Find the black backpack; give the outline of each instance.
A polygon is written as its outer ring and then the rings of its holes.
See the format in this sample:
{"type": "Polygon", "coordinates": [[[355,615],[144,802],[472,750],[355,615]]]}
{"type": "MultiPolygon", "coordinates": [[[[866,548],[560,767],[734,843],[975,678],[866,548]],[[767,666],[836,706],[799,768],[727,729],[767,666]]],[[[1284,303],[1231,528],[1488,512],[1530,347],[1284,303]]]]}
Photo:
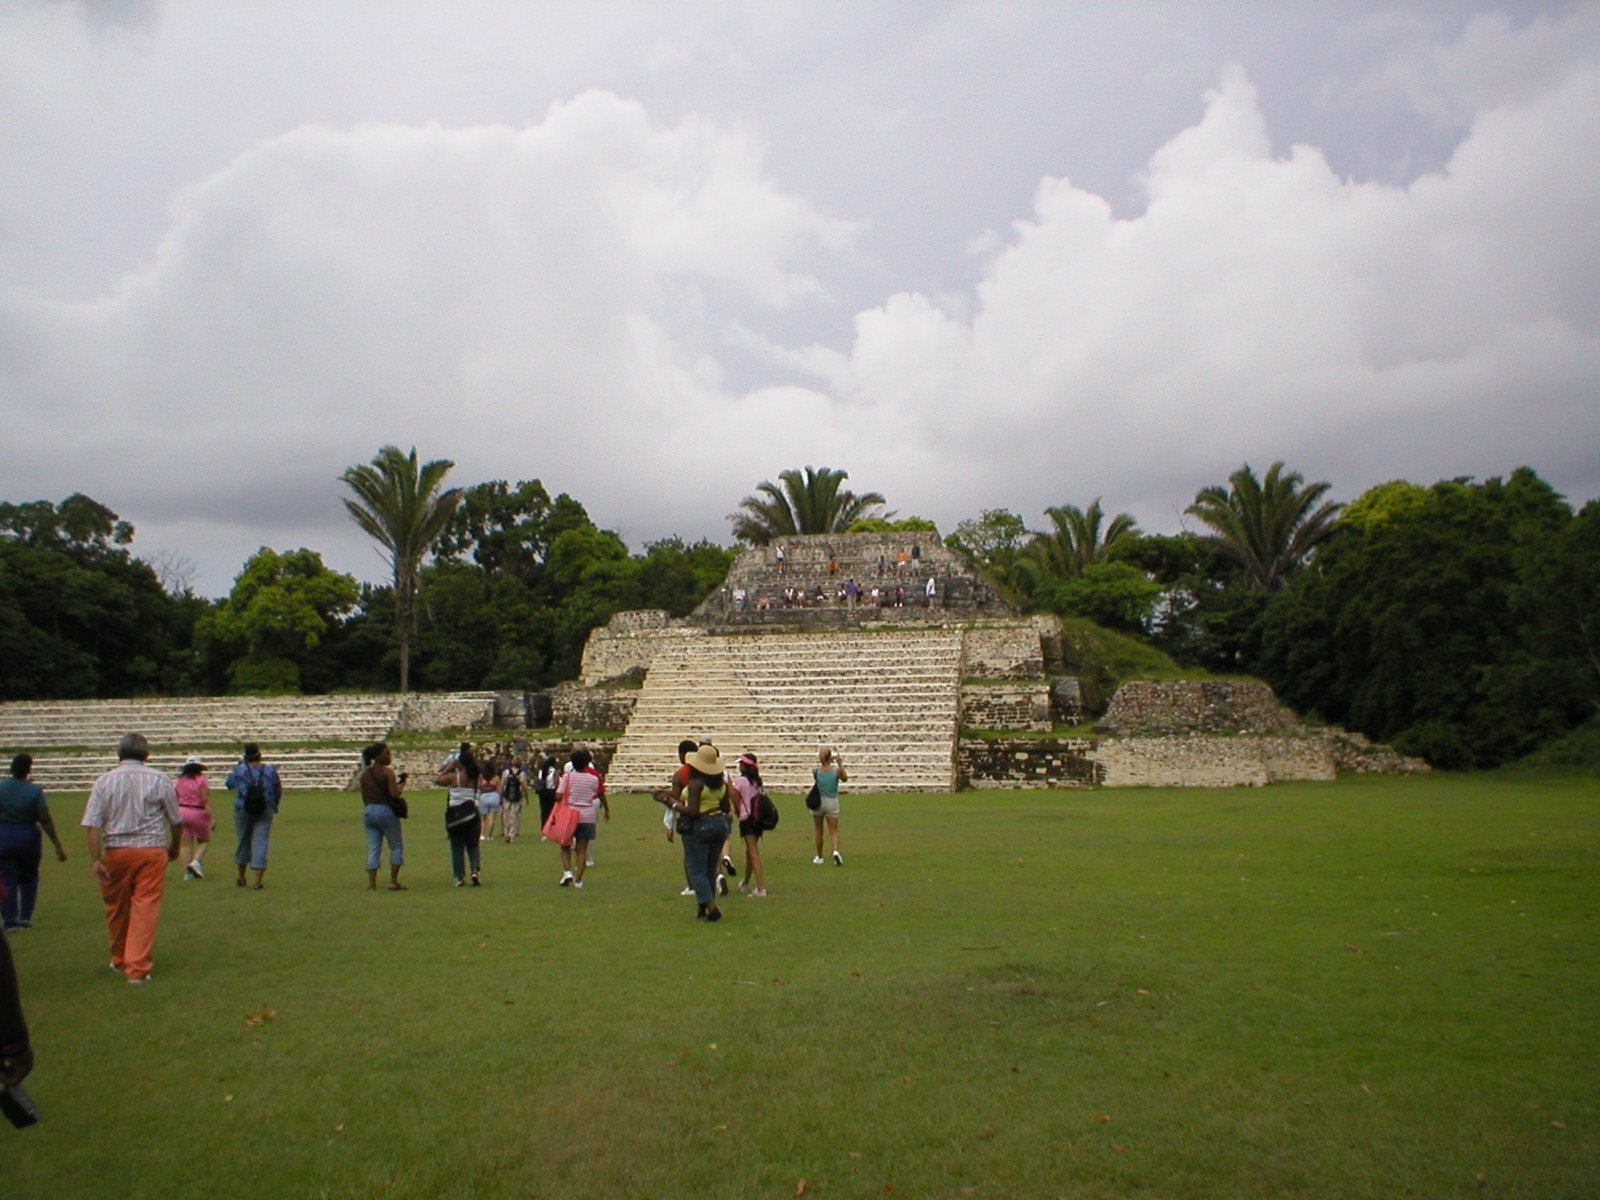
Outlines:
{"type": "Polygon", "coordinates": [[[251,815],[258,815],[267,810],[267,790],[265,784],[265,768],[258,766],[253,767],[247,766],[245,787],[242,795],[244,811],[251,815]]]}
{"type": "Polygon", "coordinates": [[[513,804],[522,802],[522,785],[519,776],[516,772],[509,772],[504,777],[501,790],[504,803],[513,804]]]}
{"type": "Polygon", "coordinates": [[[753,815],[756,822],[763,831],[770,831],[778,826],[779,820],[778,808],[762,789],[755,796],[753,806],[753,815]]]}

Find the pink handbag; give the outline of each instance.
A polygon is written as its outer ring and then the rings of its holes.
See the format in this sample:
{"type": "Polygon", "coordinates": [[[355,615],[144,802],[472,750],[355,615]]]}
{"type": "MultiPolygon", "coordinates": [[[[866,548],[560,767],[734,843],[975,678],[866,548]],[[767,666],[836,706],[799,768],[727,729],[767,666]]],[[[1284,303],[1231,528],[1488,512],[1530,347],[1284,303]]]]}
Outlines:
{"type": "Polygon", "coordinates": [[[542,835],[552,842],[567,848],[572,844],[574,831],[579,822],[577,810],[564,801],[556,801],[541,831],[542,835]]]}

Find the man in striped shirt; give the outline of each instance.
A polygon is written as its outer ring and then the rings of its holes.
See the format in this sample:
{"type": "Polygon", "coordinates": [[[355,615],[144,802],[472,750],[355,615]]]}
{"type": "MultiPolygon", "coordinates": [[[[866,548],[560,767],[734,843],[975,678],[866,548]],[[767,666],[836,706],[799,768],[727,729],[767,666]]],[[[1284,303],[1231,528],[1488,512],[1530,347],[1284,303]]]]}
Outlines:
{"type": "Polygon", "coordinates": [[[176,859],[182,827],[174,785],[166,775],[147,765],[149,747],[144,735],[129,733],[118,743],[119,766],[99,778],[92,787],[81,823],[86,829],[93,875],[101,890],[110,938],[110,966],[133,984],[142,984],[150,978],[153,945],[163,892],[166,864],[176,859]]]}

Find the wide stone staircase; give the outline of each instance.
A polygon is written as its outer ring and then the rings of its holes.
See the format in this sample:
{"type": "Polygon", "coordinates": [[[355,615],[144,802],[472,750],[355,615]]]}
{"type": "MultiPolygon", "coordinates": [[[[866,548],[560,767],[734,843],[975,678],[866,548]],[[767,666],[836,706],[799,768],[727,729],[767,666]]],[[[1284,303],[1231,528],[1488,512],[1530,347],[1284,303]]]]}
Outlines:
{"type": "Polygon", "coordinates": [[[301,743],[321,740],[370,741],[385,736],[398,722],[402,709],[401,696],[370,695],[263,698],[206,698],[0,703],[0,746],[19,749],[38,747],[113,748],[126,732],[141,732],[153,745],[223,745],[254,741],[261,743],[301,743]]]}
{"type": "MultiPolygon", "coordinates": [[[[350,787],[360,772],[359,751],[350,747],[275,751],[269,746],[264,751],[264,760],[277,766],[284,788],[343,789],[350,787]]],[[[42,751],[36,754],[31,778],[48,792],[87,791],[96,778],[116,765],[115,749],[99,751],[42,751]]],[[[207,765],[206,775],[213,789],[213,801],[232,767],[239,759],[240,749],[237,743],[226,746],[186,745],[183,749],[153,748],[148,763],[174,777],[189,755],[199,755],[207,765]]]]}
{"type": "Polygon", "coordinates": [[[730,758],[747,749],[758,755],[766,785],[773,791],[805,791],[820,746],[832,746],[842,756],[850,777],[848,791],[950,790],[954,785],[953,747],[956,735],[962,635],[957,629],[901,629],[891,632],[850,630],[822,633],[734,633],[689,639],[664,649],[652,664],[608,774],[608,786],[617,791],[644,791],[662,787],[675,766],[677,742],[684,737],[708,737],[730,758]]]}
{"type": "Polygon", "coordinates": [[[20,750],[34,755],[33,779],[48,790],[83,790],[116,763],[116,744],[126,732],[141,732],[152,745],[150,764],[174,774],[189,755],[200,755],[208,765],[208,777],[219,787],[246,740],[260,744],[268,761],[276,764],[287,788],[345,788],[359,773],[359,748],[409,724],[432,728],[473,723],[493,710],[494,693],[454,693],[422,696],[393,694],[70,701],[0,702],[0,769],[20,750]]]}

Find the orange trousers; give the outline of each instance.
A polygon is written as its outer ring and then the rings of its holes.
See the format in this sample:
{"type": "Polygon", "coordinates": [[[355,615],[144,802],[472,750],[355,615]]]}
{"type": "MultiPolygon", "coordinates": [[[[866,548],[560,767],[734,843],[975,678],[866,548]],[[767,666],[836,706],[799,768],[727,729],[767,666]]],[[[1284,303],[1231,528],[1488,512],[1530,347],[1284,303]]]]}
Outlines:
{"type": "Polygon", "coordinates": [[[105,850],[103,857],[110,878],[100,889],[106,909],[111,965],[131,980],[144,978],[151,970],[153,948],[163,893],[167,856],[166,848],[121,848],[105,850]]]}

